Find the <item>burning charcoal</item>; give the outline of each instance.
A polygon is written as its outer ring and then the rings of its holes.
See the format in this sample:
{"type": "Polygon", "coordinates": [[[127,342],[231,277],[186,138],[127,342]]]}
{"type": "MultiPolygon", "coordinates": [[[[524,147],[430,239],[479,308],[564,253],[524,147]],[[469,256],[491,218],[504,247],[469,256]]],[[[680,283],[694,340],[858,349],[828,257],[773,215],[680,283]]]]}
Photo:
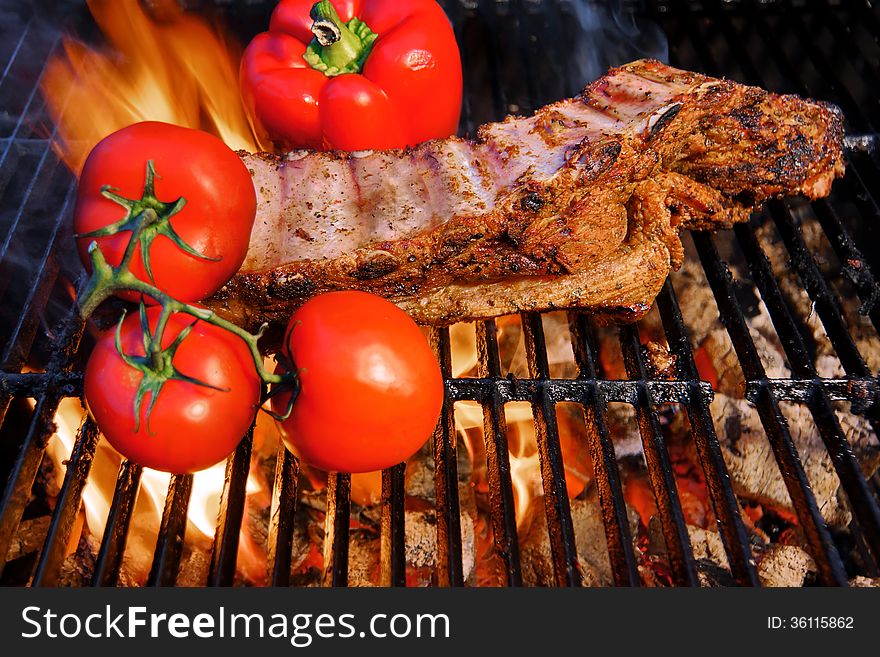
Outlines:
{"type": "MultiPolygon", "coordinates": [[[[720,321],[720,314],[710,287],[699,262],[699,258],[688,242],[687,258],[681,270],[672,276],[684,316],[687,321],[696,362],[701,378],[710,381],[716,391],[738,398],[744,397],[744,376],[736,353],[725,328],[720,321]]],[[[768,376],[785,378],[790,376],[782,348],[765,307],[760,303],[756,309],[757,313],[747,318],[753,342],[768,376]]]]}
{"type": "Polygon", "coordinates": [[[184,546],[176,581],[176,586],[189,587],[202,587],[206,585],[210,568],[212,541],[200,537],[195,540],[186,540],[184,546]]]}
{"type": "MultiPolygon", "coordinates": [[[[584,498],[571,500],[571,513],[583,586],[610,586],[613,581],[601,511],[595,487],[590,487],[584,498]]],[[[521,559],[524,584],[531,586],[549,586],[555,584],[549,539],[543,503],[537,502],[531,507],[536,510],[526,535],[521,537],[521,559]]],[[[635,536],[638,523],[638,515],[633,509],[627,507],[631,535],[635,536]]]]}
{"type": "Polygon", "coordinates": [[[89,585],[94,568],[97,551],[97,546],[92,546],[87,538],[81,537],[75,552],[67,557],[62,563],[57,585],[64,587],[81,587],[89,585]]]}
{"type": "MultiPolygon", "coordinates": [[[[784,244],[769,224],[764,224],[758,231],[786,299],[795,309],[812,333],[816,347],[817,368],[821,377],[844,376],[844,371],[834,354],[833,347],[824,330],[822,323],[802,285],[797,273],[790,265],[788,252],[784,244]]],[[[836,276],[831,276],[831,283],[841,301],[840,306],[851,334],[869,369],[874,372],[880,369],[880,336],[873,330],[869,318],[859,313],[860,304],[849,284],[836,276]]],[[[820,225],[806,208],[798,208],[801,220],[799,225],[802,236],[807,247],[817,258],[817,262],[836,262],[836,257],[831,247],[827,242],[820,225]]],[[[823,270],[831,268],[822,265],[823,270]]]]}
{"type": "Polygon", "coordinates": [[[671,379],[675,378],[677,369],[677,357],[669,351],[667,345],[653,341],[649,341],[643,347],[646,357],[646,363],[650,371],[650,375],[654,378],[665,379],[671,379]]]}
{"type": "MultiPolygon", "coordinates": [[[[293,583],[302,586],[319,586],[323,560],[324,518],[326,499],[325,491],[306,491],[301,495],[294,522],[294,539],[291,568],[293,583]]],[[[408,507],[405,511],[405,558],[407,566],[407,584],[411,586],[426,586],[430,584],[436,561],[436,539],[437,533],[435,513],[432,503],[411,496],[407,501],[408,507]]],[[[374,586],[379,584],[379,564],[380,544],[379,521],[381,508],[379,504],[368,507],[353,507],[348,556],[350,586],[374,586]]],[[[463,572],[465,581],[472,577],[475,562],[474,519],[476,512],[472,487],[468,484],[461,484],[459,488],[463,572]]]]}
{"type": "Polygon", "coordinates": [[[701,587],[722,587],[735,586],[736,582],[730,573],[716,564],[706,559],[696,560],[697,577],[701,587]]]}
{"type": "Polygon", "coordinates": [[[348,566],[348,585],[354,587],[364,587],[377,586],[379,582],[379,555],[380,543],[375,534],[367,531],[353,530],[350,534],[349,543],[348,566]]]}
{"type": "Polygon", "coordinates": [[[629,456],[642,455],[643,447],[637,421],[635,408],[629,404],[619,403],[609,403],[604,417],[609,434],[613,439],[616,455],[619,460],[629,456]]]}
{"type": "Polygon", "coordinates": [[[20,557],[40,550],[45,539],[51,519],[50,515],[41,517],[25,520],[20,523],[17,531],[11,543],[9,551],[6,557],[6,561],[11,561],[20,557]]]}
{"type": "MultiPolygon", "coordinates": [[[[434,466],[431,441],[428,441],[417,454],[410,458],[406,465],[405,478],[405,492],[407,496],[414,497],[434,502],[435,497],[434,466]]],[[[460,480],[462,469],[460,459],[458,471],[460,480]]],[[[469,459],[466,459],[469,473],[469,459]]]]}
{"type": "MultiPolygon", "coordinates": [[[[716,394],[711,410],[726,463],[737,493],[745,498],[762,501],[791,511],[792,505],[765,432],[756,411],[744,400],[716,394]]],[[[792,438],[797,448],[823,517],[832,525],[848,525],[850,516],[838,499],[837,493],[839,482],[830,458],[805,406],[782,403],[781,408],[787,418],[792,438]]],[[[873,473],[880,464],[880,449],[866,420],[860,416],[841,415],[842,427],[866,475],[873,473]]]]}
{"type": "MultiPolygon", "coordinates": [[[[815,572],[815,566],[809,554],[801,546],[790,544],[771,544],[765,533],[751,523],[745,514],[746,527],[758,567],[759,575],[766,586],[801,586],[809,573],[815,572]]],[[[731,574],[728,560],[721,536],[714,528],[703,528],[688,524],[687,529],[701,586],[734,586],[735,582],[731,574]]],[[[654,515],[648,525],[648,543],[645,557],[646,569],[653,570],[652,579],[659,581],[659,585],[669,585],[661,579],[665,573],[667,553],[659,517],[654,515]]]]}
{"type": "MultiPolygon", "coordinates": [[[[405,551],[408,570],[422,575],[413,582],[408,576],[408,585],[429,585],[430,576],[436,565],[436,518],[433,510],[406,511],[405,540],[405,551]]],[[[461,515],[462,563],[464,581],[468,581],[473,576],[475,561],[474,543],[475,539],[473,516],[463,511],[461,515]]]]}
{"type": "Polygon", "coordinates": [[[759,578],[764,587],[798,587],[803,586],[808,576],[816,573],[816,566],[811,556],[804,550],[798,546],[774,544],[758,555],[756,560],[759,578]]]}
{"type": "Polygon", "coordinates": [[[691,526],[688,526],[688,531],[695,559],[700,560],[705,560],[713,563],[724,569],[729,571],[729,565],[720,534],[716,531],[709,530],[691,526]]]}
{"type": "Polygon", "coordinates": [[[872,578],[861,576],[859,576],[852,579],[849,583],[849,587],[866,588],[880,588],[880,578],[872,578]]]}
{"type": "MultiPolygon", "coordinates": [[[[761,501],[790,510],[791,502],[757,413],[744,398],[744,378],[725,328],[721,325],[711,290],[696,258],[690,258],[675,277],[676,287],[689,328],[701,376],[710,380],[717,393],[711,408],[716,430],[737,493],[746,498],[761,501]]],[[[813,424],[810,412],[806,407],[781,404],[822,514],[830,524],[846,525],[850,515],[837,500],[839,482],[824,445],[813,424]]],[[[812,312],[811,303],[796,274],[788,264],[788,253],[771,225],[764,223],[757,231],[779,278],[780,286],[788,301],[805,322],[817,349],[815,362],[819,375],[825,377],[841,376],[843,372],[816,313],[812,312]]],[[[756,315],[748,318],[751,336],[768,376],[786,378],[791,376],[784,354],[765,307],[759,303],[756,315]]],[[[880,463],[880,449],[867,422],[861,417],[838,412],[842,427],[867,476],[875,471],[880,463]]],[[[851,310],[848,316],[855,340],[866,357],[880,353],[880,341],[872,331],[867,330],[866,321],[851,310]]],[[[818,224],[814,220],[803,222],[805,240],[817,248],[829,248],[820,242],[818,224]]]]}

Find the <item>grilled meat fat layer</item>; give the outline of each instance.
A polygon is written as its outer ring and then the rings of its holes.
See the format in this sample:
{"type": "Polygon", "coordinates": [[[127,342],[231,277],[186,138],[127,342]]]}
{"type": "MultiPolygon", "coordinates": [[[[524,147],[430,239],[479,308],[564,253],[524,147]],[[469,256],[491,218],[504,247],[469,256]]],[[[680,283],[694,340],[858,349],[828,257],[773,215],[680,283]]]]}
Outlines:
{"type": "Polygon", "coordinates": [[[293,309],[317,292],[358,288],[390,298],[420,323],[438,325],[517,312],[577,306],[619,321],[636,320],[647,311],[670,270],[682,264],[679,228],[721,228],[747,219],[751,210],[770,197],[800,193],[813,198],[827,195],[834,177],[843,173],[841,116],[837,108],[668,67],[658,61],[642,60],[615,69],[587,87],[579,97],[547,105],[532,116],[481,126],[474,141],[457,138],[436,140],[402,151],[351,153],[294,152],[282,157],[242,153],[258,191],[258,210],[246,261],[237,276],[208,303],[219,312],[252,328],[263,322],[284,323],[293,309]]]}

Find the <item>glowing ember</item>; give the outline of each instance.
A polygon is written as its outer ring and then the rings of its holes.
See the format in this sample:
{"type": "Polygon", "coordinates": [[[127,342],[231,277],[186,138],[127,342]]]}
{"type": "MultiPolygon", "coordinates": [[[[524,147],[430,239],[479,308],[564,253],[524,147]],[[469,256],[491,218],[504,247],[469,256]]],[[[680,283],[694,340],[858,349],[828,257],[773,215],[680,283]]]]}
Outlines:
{"type": "Polygon", "coordinates": [[[89,0],[88,5],[110,46],[105,50],[91,48],[71,38],[64,40],[64,54],[49,61],[41,88],[58,131],[56,150],[71,170],[78,173],[92,147],[105,136],[132,123],[148,120],[161,121],[208,131],[218,136],[233,149],[260,150],[240,101],[238,79],[239,48],[225,36],[197,17],[181,13],[159,23],[147,15],[138,0],[89,0]]]}

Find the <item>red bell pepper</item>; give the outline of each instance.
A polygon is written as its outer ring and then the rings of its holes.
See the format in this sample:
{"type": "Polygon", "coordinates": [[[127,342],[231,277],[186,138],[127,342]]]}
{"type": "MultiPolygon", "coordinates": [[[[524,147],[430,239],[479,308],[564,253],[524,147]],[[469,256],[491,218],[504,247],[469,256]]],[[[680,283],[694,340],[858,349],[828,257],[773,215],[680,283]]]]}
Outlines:
{"type": "Polygon", "coordinates": [[[260,136],[269,138],[277,147],[351,150],[397,148],[456,133],[461,108],[462,78],[460,58],[454,34],[443,10],[434,0],[322,0],[282,0],[273,12],[269,31],[256,36],[244,52],[241,68],[242,97],[260,136]]]}

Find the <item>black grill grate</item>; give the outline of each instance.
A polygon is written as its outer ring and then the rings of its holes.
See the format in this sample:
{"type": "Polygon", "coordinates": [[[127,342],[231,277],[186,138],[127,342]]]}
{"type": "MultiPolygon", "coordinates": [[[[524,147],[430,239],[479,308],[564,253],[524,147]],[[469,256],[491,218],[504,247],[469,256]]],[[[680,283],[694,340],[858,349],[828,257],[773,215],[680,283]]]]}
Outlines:
{"type": "MultiPolygon", "coordinates": [[[[679,364],[676,380],[653,379],[645,362],[639,325],[622,327],[618,335],[628,380],[602,379],[591,320],[575,310],[568,315],[577,379],[551,379],[541,315],[522,315],[529,379],[502,377],[495,320],[477,322],[478,378],[453,378],[449,329],[431,329],[431,342],[446,378],[447,398],[433,441],[437,539],[436,585],[459,586],[465,584],[453,403],[469,399],[482,403],[492,536],[509,586],[523,583],[503,404],[514,401],[531,402],[537,435],[547,524],[556,584],[579,585],[581,580],[555,411],[558,402],[575,402],[582,407],[615,584],[640,585],[641,579],[614,448],[606,420],[606,404],[617,401],[634,406],[674,585],[697,585],[698,572],[658,412],[660,404],[680,404],[686,412],[733,577],[739,585],[758,585],[759,579],[739,502],[732,487],[710,412],[712,385],[700,379],[674,285],[668,280],[656,302],[667,341],[679,364]]],[[[746,380],[746,397],[755,405],[823,584],[846,585],[849,573],[816,501],[779,402],[792,401],[808,406],[854,514],[852,529],[862,555],[861,571],[876,577],[880,538],[877,480],[866,480],[836,416],[832,401],[850,401],[852,412],[866,415],[876,436],[880,410],[877,373],[870,371],[846,324],[834,286],[807,249],[799,227],[803,201],[774,201],[748,225],[715,235],[697,232],[692,239],[746,380]],[[847,375],[832,380],[818,377],[809,335],[782,291],[755,229],[769,221],[778,232],[847,375]],[[792,379],[768,378],[737,296],[738,279],[730,272],[728,253],[738,253],[768,312],[792,371],[792,379]]],[[[73,309],[67,272],[78,271],[70,252],[69,219],[75,184],[53,152],[37,86],[47,57],[60,43],[40,27],[40,14],[26,8],[0,30],[0,114],[0,306],[7,309],[0,323],[0,439],[0,474],[6,482],[0,498],[0,555],[6,555],[27,505],[61,398],[81,395],[80,344],[84,328],[73,309]],[[26,396],[37,402],[27,416],[7,411],[26,396]]],[[[669,38],[671,64],[835,102],[848,119],[848,172],[829,198],[809,205],[841,263],[858,263],[842,270],[874,327],[878,328],[880,290],[872,273],[880,268],[878,186],[880,182],[878,67],[880,19],[867,2],[744,2],[652,3],[651,10],[669,38]]],[[[462,48],[466,80],[462,132],[513,111],[527,113],[552,100],[576,93],[578,84],[566,69],[574,35],[573,0],[444,1],[462,48]]],[[[3,576],[44,586],[56,583],[100,434],[85,420],[69,460],[67,474],[39,558],[22,573],[3,576]]],[[[253,442],[252,430],[228,460],[207,584],[232,585],[253,442]]],[[[300,466],[283,448],[277,458],[268,534],[268,561],[272,585],[289,586],[300,466]]],[[[92,577],[93,585],[116,584],[141,475],[141,466],[123,461],[92,577]]],[[[178,577],[193,477],[177,476],[171,479],[148,584],[173,585],[178,577]]],[[[382,473],[380,582],[395,586],[405,584],[403,464],[382,473]]],[[[342,473],[328,478],[323,584],[347,584],[350,513],[350,478],[342,473]]],[[[242,12],[265,18],[268,3],[250,2],[242,12]]]]}

